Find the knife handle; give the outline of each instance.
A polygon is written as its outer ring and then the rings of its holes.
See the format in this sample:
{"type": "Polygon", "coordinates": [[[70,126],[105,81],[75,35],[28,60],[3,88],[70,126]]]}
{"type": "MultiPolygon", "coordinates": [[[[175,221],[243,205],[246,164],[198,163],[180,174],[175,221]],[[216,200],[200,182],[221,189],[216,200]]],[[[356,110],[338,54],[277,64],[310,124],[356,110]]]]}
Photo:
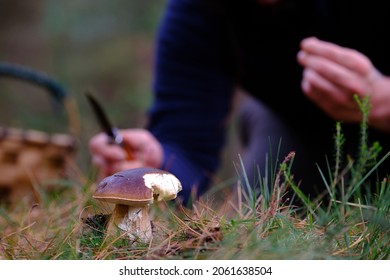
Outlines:
{"type": "Polygon", "coordinates": [[[114,143],[118,145],[123,149],[124,149],[127,155],[126,159],[129,160],[133,160],[135,159],[133,150],[130,146],[125,143],[123,138],[119,131],[119,129],[115,127],[112,127],[110,133],[107,133],[110,137],[113,142],[114,143]]]}
{"type": "Polygon", "coordinates": [[[127,145],[123,142],[120,145],[125,151],[127,155],[126,159],[129,160],[134,160],[134,153],[132,148],[127,145]]]}

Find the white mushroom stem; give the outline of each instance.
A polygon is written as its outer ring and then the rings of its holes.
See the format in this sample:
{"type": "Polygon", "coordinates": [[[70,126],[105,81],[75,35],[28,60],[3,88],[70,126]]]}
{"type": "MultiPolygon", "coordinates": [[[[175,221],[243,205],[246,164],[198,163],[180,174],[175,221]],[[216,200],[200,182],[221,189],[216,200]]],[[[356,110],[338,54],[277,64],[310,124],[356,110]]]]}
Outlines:
{"type": "Polygon", "coordinates": [[[116,204],[109,222],[107,230],[108,234],[115,234],[118,232],[118,228],[126,233],[133,242],[138,240],[147,243],[152,239],[152,233],[151,224],[148,211],[149,205],[141,206],[131,206],[119,204],[116,204]]]}

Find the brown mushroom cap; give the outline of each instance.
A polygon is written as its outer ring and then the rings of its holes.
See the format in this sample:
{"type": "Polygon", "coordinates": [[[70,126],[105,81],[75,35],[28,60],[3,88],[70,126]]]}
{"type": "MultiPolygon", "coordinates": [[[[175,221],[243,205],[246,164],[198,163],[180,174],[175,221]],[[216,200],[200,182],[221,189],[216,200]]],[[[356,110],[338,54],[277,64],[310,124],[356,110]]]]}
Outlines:
{"type": "Polygon", "coordinates": [[[161,200],[167,200],[175,198],[177,193],[181,190],[181,185],[178,179],[170,173],[156,168],[136,168],[119,172],[105,178],[99,183],[93,198],[104,201],[117,204],[122,204],[134,206],[140,206],[150,204],[156,199],[161,200]],[[163,178],[165,180],[160,180],[159,178],[163,178]]]}

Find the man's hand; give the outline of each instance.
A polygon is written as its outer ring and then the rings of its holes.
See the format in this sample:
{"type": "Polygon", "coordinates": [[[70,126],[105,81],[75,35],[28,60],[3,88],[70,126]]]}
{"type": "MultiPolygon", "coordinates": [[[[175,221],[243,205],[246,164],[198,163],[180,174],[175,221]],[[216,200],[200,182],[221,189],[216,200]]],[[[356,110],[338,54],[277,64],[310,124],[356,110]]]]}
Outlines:
{"type": "Polygon", "coordinates": [[[332,43],[326,42],[312,37],[305,39],[301,42],[301,50],[297,56],[298,61],[304,68],[303,77],[301,85],[304,94],[325,112],[334,119],[349,122],[360,122],[362,115],[356,102],[353,97],[355,94],[362,97],[368,94],[370,98],[371,109],[369,117],[370,125],[378,129],[385,131],[390,132],[390,79],[380,73],[366,56],[355,50],[339,46],[332,43]]]}
{"type": "Polygon", "coordinates": [[[110,144],[108,136],[104,133],[96,134],[89,142],[89,147],[92,158],[92,164],[98,167],[99,171],[99,177],[103,178],[119,171],[132,168],[143,167],[150,167],[161,168],[163,157],[163,150],[161,145],[158,141],[149,131],[142,129],[126,129],[119,132],[122,136],[125,144],[132,148],[134,152],[134,160],[128,161],[126,152],[119,146],[114,144],[110,144]]]}

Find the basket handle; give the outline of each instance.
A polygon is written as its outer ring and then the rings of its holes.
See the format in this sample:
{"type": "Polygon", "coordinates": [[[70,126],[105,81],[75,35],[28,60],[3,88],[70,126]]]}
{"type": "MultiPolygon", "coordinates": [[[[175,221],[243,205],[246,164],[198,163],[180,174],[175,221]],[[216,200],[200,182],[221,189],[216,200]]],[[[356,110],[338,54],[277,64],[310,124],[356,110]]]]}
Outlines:
{"type": "Polygon", "coordinates": [[[25,66],[0,61],[0,76],[3,76],[20,79],[40,86],[46,89],[52,96],[55,100],[63,105],[67,113],[69,126],[70,131],[75,135],[79,135],[80,131],[80,124],[78,112],[76,104],[73,98],[70,97],[64,87],[57,81],[50,77],[45,73],[29,68],[25,66]]]}

